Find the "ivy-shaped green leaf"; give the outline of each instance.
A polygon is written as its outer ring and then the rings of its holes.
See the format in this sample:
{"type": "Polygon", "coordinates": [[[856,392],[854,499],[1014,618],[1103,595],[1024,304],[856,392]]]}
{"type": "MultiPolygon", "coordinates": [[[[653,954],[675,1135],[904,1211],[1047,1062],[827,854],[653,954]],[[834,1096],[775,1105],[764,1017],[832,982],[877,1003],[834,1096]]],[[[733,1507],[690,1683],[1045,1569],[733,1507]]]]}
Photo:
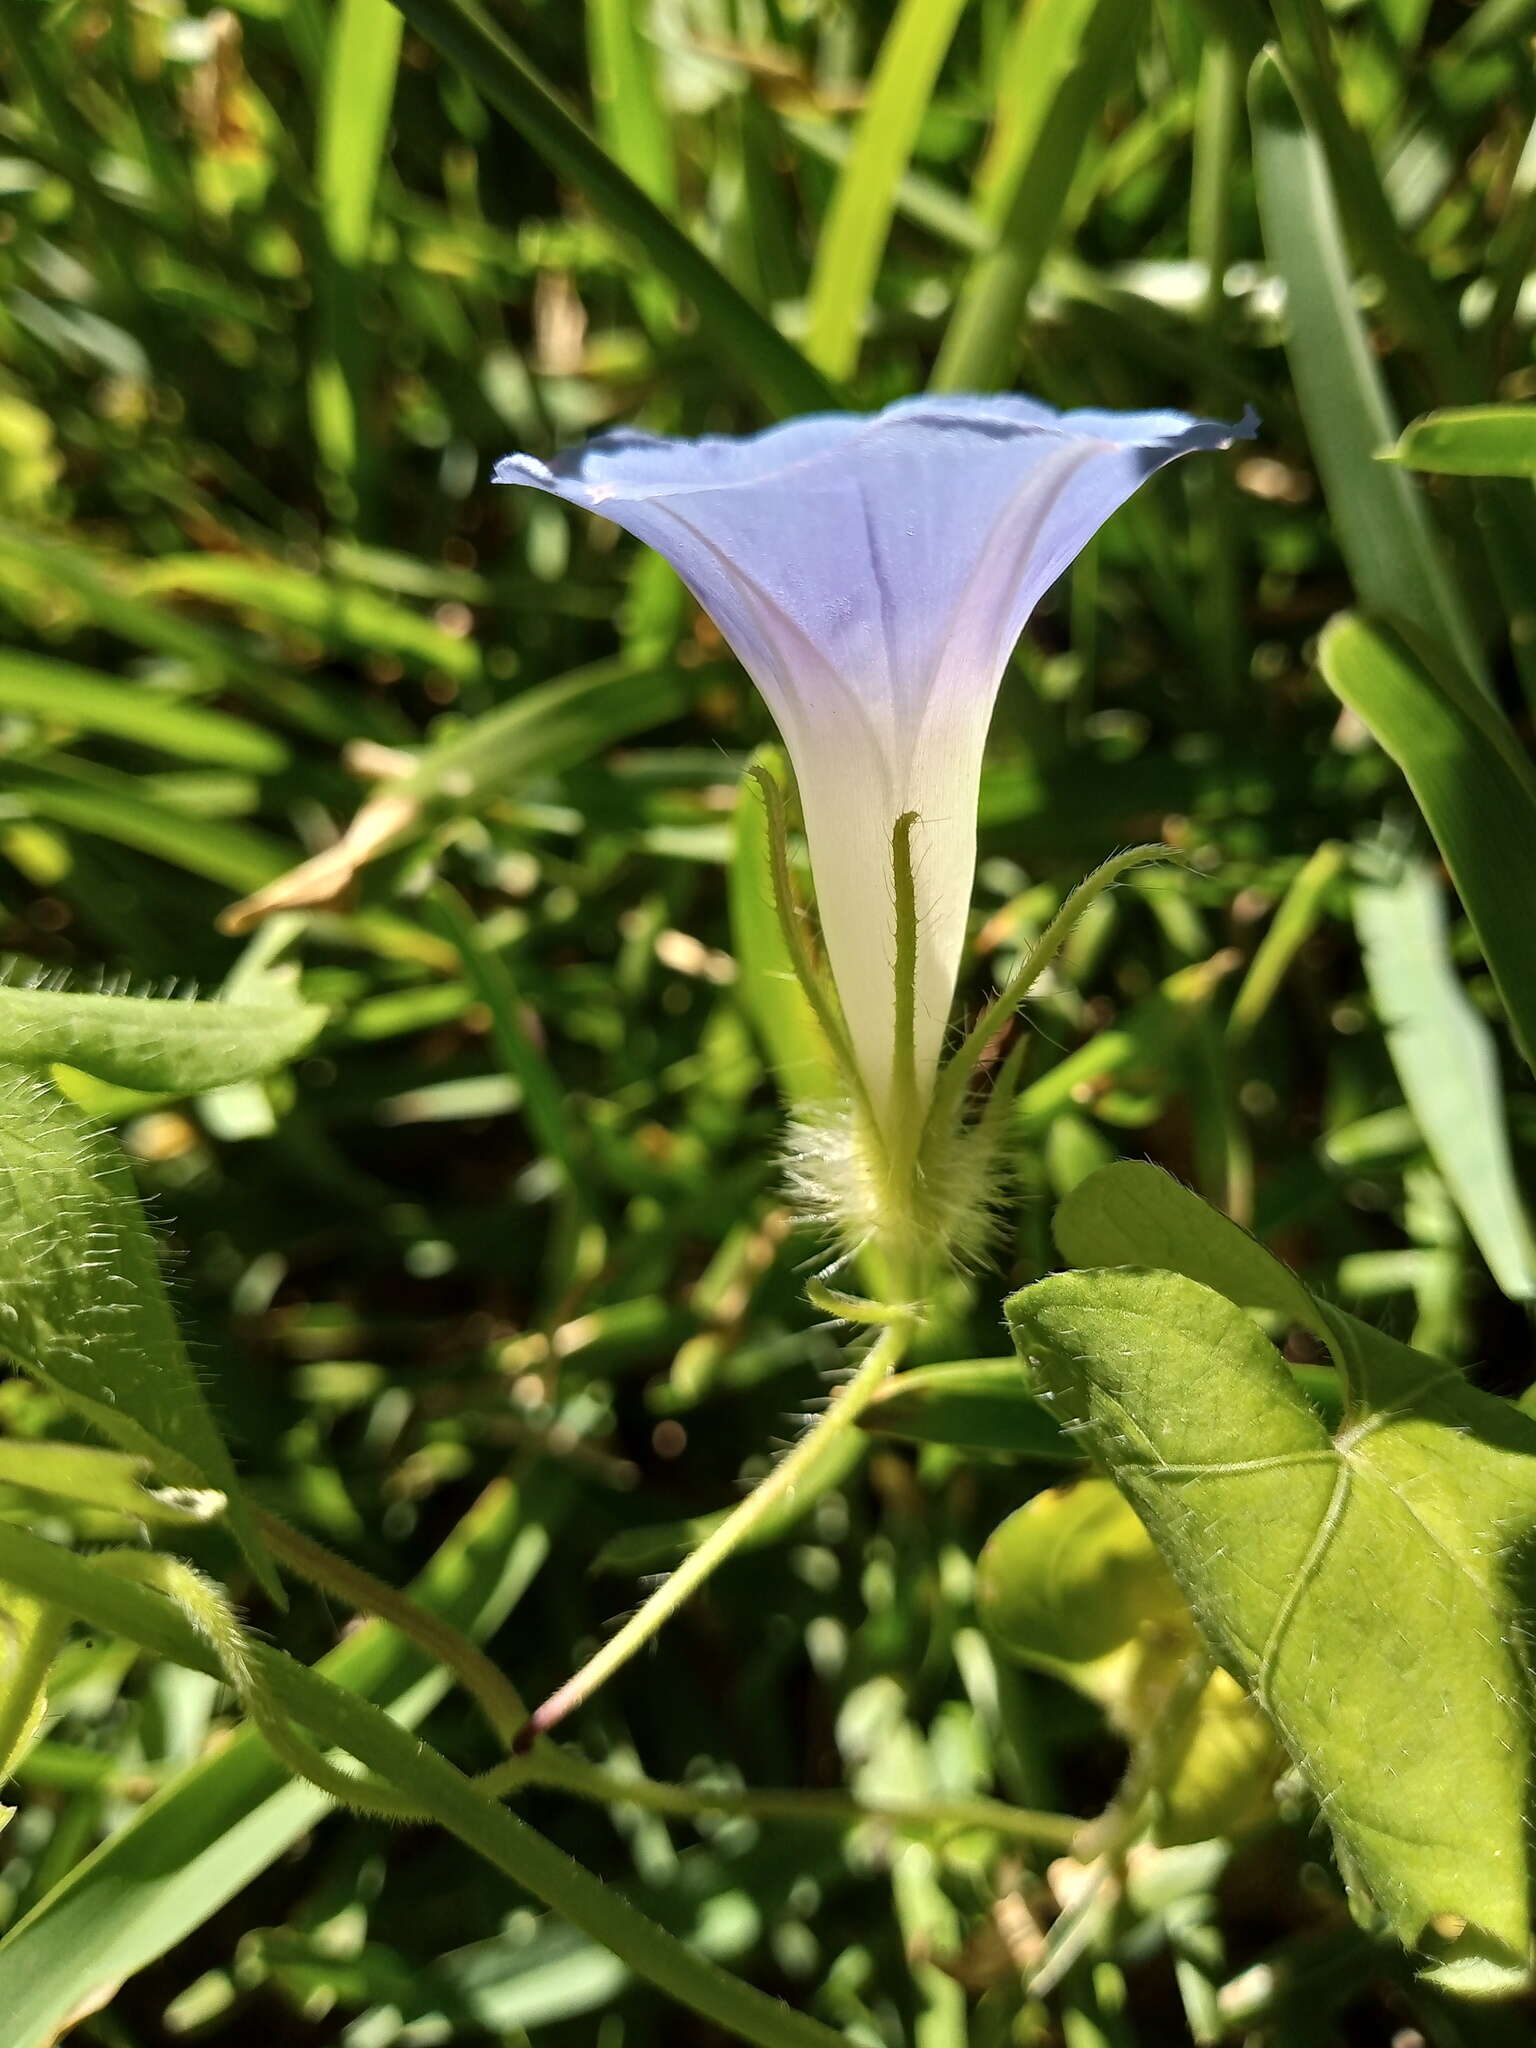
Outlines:
{"type": "Polygon", "coordinates": [[[1238,1305],[1313,1329],[1326,1342],[1328,1333],[1318,1305],[1294,1273],[1252,1237],[1161,1170],[1149,1164],[1126,1162],[1100,1169],[1081,1182],[1056,1208],[1052,1230],[1063,1256],[1075,1267],[1138,1265],[1177,1271],[1223,1294],[1238,1305]]]}
{"type": "Polygon", "coordinates": [[[1146,1786],[1147,1816],[1156,1840],[1165,1845],[1237,1834],[1274,1819],[1273,1785],[1285,1759],[1266,1719],[1244,1690],[1224,1669],[1207,1670],[1199,1694],[1182,1715],[1181,1737],[1170,1742],[1168,1722],[1200,1646],[1188,1605],[1143,1523],[1109,1480],[1086,1478],[1036,1495],[993,1532],[978,1561],[975,1603],[991,1639],[1012,1658],[1048,1672],[1096,1701],[1132,1748],[1136,1776],[1157,1756],[1158,1766],[1146,1786]]]}
{"type": "Polygon", "coordinates": [[[1118,1491],[1105,1480],[1090,1477],[1036,1494],[996,1529],[977,1560],[976,1603],[990,1635],[1016,1657],[1056,1672],[1080,1672],[1113,1660],[1146,1633],[1195,1641],[1187,1606],[1143,1524],[1118,1491]]]}
{"type": "Polygon", "coordinates": [[[1063,1206],[1057,1225],[1070,1256],[1144,1263],[1053,1276],[1011,1299],[1008,1320],[1035,1384],[1067,1428],[1080,1431],[1145,1522],[1220,1660],[1257,1696],[1319,1800],[1353,1890],[1368,1893],[1398,1938],[1435,1956],[1442,1982],[1470,1992],[1505,1991],[1528,1980],[1529,1884],[1524,1802],[1531,1755],[1531,1695],[1516,1570],[1536,1527],[1536,1425],[1511,1405],[1471,1388],[1456,1372],[1311,1299],[1258,1244],[1154,1169],[1118,1166],[1089,1177],[1063,1206]],[[1350,1390],[1342,1423],[1332,1435],[1273,1345],[1229,1295],[1324,1330],[1350,1390]],[[1146,1255],[1181,1270],[1146,1270],[1146,1255]]]}

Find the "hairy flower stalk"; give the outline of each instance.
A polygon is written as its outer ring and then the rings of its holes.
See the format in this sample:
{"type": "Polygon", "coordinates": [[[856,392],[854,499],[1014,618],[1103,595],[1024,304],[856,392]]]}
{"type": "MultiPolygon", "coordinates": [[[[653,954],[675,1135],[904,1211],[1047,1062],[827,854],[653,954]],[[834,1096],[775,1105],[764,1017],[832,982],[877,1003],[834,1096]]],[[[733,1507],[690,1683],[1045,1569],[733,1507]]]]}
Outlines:
{"type": "Polygon", "coordinates": [[[1254,430],[1249,416],[1236,426],[1169,413],[1058,412],[1026,397],[1001,395],[909,399],[874,415],[826,414],[795,420],[750,437],[679,440],[621,429],[548,462],[518,453],[496,466],[497,481],[539,489],[616,522],[670,561],[739,656],[768,703],[786,743],[801,796],[819,919],[842,1022],[829,1033],[849,1085],[848,1115],[830,1130],[820,1121],[799,1136],[795,1162],[800,1190],[850,1244],[879,1238],[904,1266],[936,1245],[975,1250],[990,1181],[983,1129],[930,1115],[958,973],[975,865],[977,796],[983,748],[1004,666],[1034,606],[1111,514],[1157,469],[1186,452],[1217,449],[1254,430]]]}
{"type": "Polygon", "coordinates": [[[847,1085],[844,1109],[799,1126],[791,1169],[797,1192],[851,1248],[874,1244],[884,1264],[885,1304],[814,1293],[832,1312],[885,1325],[819,1423],[594,1658],[539,1708],[518,1739],[525,1749],[624,1664],[769,1512],[800,1491],[811,1496],[828,1448],[851,1428],[907,1348],[933,1258],[978,1250],[993,1197],[1010,1068],[980,1118],[966,1120],[967,1087],[990,1043],[1062,944],[1086,903],[1152,848],[1116,857],[1077,890],[942,1071],[939,1059],[956,986],[975,867],[977,801],[983,749],[1005,663],[1035,605],[1114,511],[1158,468],[1188,451],[1221,449],[1255,429],[1170,413],[1057,412],[1025,397],[907,399],[875,415],[811,415],[748,437],[677,440],[624,429],[548,462],[518,453],[497,464],[496,481],[539,489],[615,522],[665,556],[732,646],[772,709],[795,771],[833,994],[820,980],[793,903],[783,801],[770,775],[759,776],[768,814],[773,890],[786,952],[847,1085]]]}

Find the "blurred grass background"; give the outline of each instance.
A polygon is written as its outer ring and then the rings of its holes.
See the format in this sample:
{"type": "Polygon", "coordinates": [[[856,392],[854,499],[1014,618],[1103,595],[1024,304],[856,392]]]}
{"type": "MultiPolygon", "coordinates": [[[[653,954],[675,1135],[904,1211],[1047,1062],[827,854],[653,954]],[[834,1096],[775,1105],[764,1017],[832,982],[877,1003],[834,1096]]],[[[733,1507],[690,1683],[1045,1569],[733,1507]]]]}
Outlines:
{"type": "MultiPolygon", "coordinates": [[[[396,1584],[416,1574],[495,1474],[517,1476],[515,1571],[479,1619],[516,1684],[538,1698],[820,1399],[839,1344],[798,1298],[811,1240],[776,1191],[780,1112],[727,913],[738,781],[767,715],[668,570],[600,524],[486,482],[493,458],[633,419],[665,432],[739,431],[827,402],[871,408],[919,388],[1022,388],[1058,404],[1259,411],[1261,438],[1226,461],[1163,476],[1117,518],[1035,619],[1003,690],[988,764],[969,998],[999,976],[1083,872],[1117,845],[1160,837],[1183,859],[1099,905],[1042,1002],[1020,1119],[1021,1189],[993,1270],[952,1285],[928,1357],[1000,1354],[1000,1294],[1050,1268],[1049,1203],[1113,1156],[1154,1157],[1257,1230],[1322,1289],[1512,1394],[1526,1385],[1536,1248],[1526,1210],[1536,1099],[1500,1025],[1503,1005],[1398,771],[1316,661],[1319,629],[1351,603],[1437,637],[1505,730],[1528,736],[1536,674],[1528,485],[1410,475],[1375,459],[1427,407],[1535,397],[1536,91],[1529,1],[1107,0],[505,0],[492,23],[452,0],[4,1],[0,9],[0,894],[8,953],[82,985],[214,988],[245,958],[293,957],[332,1025],[288,1080],[177,1102],[80,1089],[121,1127],[166,1241],[195,1355],[259,1495],[396,1584]],[[341,893],[232,939],[219,913],[337,841],[367,795],[409,804],[341,893]]],[[[1020,1992],[997,1912],[1036,1880],[992,1845],[947,1853],[738,1818],[694,1827],[537,1794],[532,1817],[669,1927],[868,2041],[950,2044],[1527,2040],[1529,2015],[1458,2015],[1350,1926],[1320,1844],[1297,1832],[1162,1873],[1046,2006],[1020,1992]]],[[[970,1565],[987,1534],[1050,1470],[886,1443],[779,1543],[737,1561],[581,1719],[592,1756],[680,1780],[713,1759],[755,1784],[981,1791],[1088,1814],[1113,1792],[1120,1751],[1084,1705],[996,1663],[970,1608],[970,1565]]],[[[434,1837],[336,1819],[297,1853],[281,1836],[226,1905],[179,1923],[79,2035],[113,2048],[244,2042],[678,2044],[717,2039],[434,1837]]],[[[4,1848],[0,1912],[14,1922],[205,1746],[218,1699],[207,1681],[80,1642],[4,1848]]],[[[306,1658],[335,1640],[318,1598],[279,1618],[242,1582],[255,1617],[306,1658]]],[[[68,1427],[36,1388],[7,1382],[0,1410],[18,1436],[68,1427]]],[[[467,1709],[442,1707],[433,1734],[467,1763],[489,1762],[467,1709]]],[[[1470,770],[1449,803],[1474,842],[1490,808],[1470,770]]]]}

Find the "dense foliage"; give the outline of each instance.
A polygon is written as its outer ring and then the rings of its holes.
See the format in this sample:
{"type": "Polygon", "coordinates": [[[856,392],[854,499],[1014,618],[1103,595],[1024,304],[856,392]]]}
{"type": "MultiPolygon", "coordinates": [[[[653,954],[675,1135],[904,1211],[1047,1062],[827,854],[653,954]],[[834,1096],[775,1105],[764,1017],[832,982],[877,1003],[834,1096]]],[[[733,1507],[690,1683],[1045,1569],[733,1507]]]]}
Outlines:
{"type": "Polygon", "coordinates": [[[1526,2042],[1528,1688],[1521,1566],[1536,1518],[1531,1381],[1536,635],[1534,9],[1523,0],[901,0],[502,0],[144,0],[2,0],[0,301],[0,1140],[0,1747],[14,1810],[0,1840],[0,2048],[238,2043],[965,2046],[1526,2042]],[[1053,404],[1259,413],[1259,439],[1159,477],[1116,517],[1035,616],[1003,687],[983,781],[981,861],[961,999],[971,1017],[1098,862],[1135,841],[1168,849],[1093,902],[1029,1004],[1002,1225],[986,1258],[939,1283],[905,1369],[654,1641],[524,1763],[504,1760],[518,1724],[763,1475],[869,1338],[806,1294],[830,1247],[785,1200],[781,1071],[812,1055],[768,897],[768,713],[671,570],[599,521],[488,482],[493,459],[627,421],[693,435],[929,389],[1031,391],[1053,404]],[[459,1776],[497,1769],[502,1806],[459,1776]]]}

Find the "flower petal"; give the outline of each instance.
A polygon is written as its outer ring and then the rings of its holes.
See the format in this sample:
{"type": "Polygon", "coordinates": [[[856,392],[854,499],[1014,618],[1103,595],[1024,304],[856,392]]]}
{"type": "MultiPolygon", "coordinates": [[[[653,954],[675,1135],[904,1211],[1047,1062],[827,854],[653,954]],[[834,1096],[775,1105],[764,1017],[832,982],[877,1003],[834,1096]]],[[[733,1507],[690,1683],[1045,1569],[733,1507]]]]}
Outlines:
{"type": "Polygon", "coordinates": [[[539,488],[613,520],[665,555],[721,629],[766,697],[787,743],[801,788],[823,932],[856,1051],[877,1106],[887,1099],[892,1064],[894,919],[890,838],[898,815],[914,809],[919,921],[917,1044],[919,1080],[926,1089],[936,1065],[957,975],[975,863],[976,803],[982,752],[999,681],[1013,645],[1036,603],[1113,511],[1159,466],[1190,450],[1219,448],[1254,430],[1251,415],[1235,427],[1169,412],[1058,414],[1033,400],[1004,395],[905,400],[874,416],[813,415],[746,438],[681,441],[623,430],[546,463],[518,454],[497,465],[496,480],[539,488]]]}

